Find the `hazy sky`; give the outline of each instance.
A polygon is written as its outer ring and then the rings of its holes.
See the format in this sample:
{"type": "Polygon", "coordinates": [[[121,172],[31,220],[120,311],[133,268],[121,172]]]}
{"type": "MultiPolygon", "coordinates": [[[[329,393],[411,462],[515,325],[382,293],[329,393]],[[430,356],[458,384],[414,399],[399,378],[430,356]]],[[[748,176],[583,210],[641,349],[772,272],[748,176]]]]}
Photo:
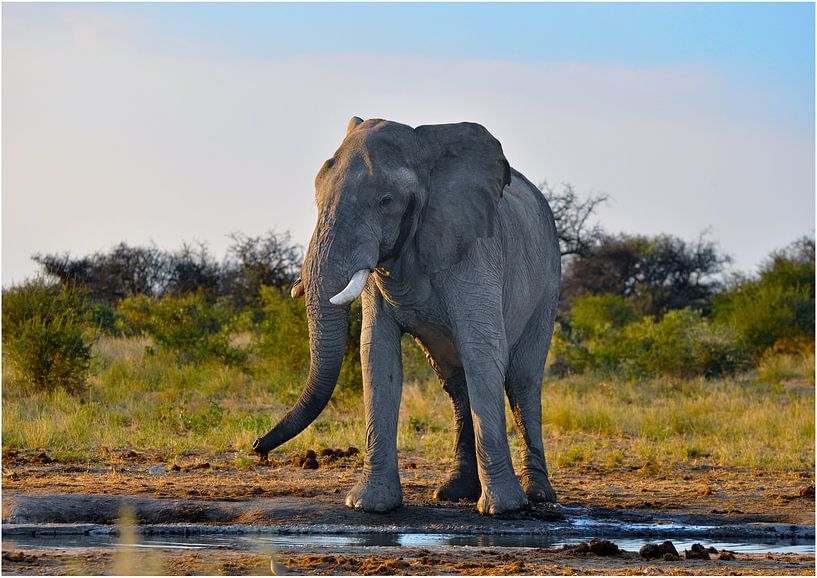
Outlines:
{"type": "Polygon", "coordinates": [[[76,257],[124,241],[176,249],[183,241],[207,241],[220,258],[230,232],[291,231],[295,240],[306,245],[315,221],[313,175],[339,145],[349,116],[388,118],[412,125],[468,120],[483,124],[501,141],[509,162],[535,182],[573,183],[579,192],[605,192],[614,199],[598,216],[609,230],[654,234],[666,231],[692,240],[706,228],[742,270],[752,270],[769,251],[815,230],[814,5],[804,4],[3,4],[2,9],[2,277],[4,285],[35,273],[31,254],[69,251],[76,257]]]}

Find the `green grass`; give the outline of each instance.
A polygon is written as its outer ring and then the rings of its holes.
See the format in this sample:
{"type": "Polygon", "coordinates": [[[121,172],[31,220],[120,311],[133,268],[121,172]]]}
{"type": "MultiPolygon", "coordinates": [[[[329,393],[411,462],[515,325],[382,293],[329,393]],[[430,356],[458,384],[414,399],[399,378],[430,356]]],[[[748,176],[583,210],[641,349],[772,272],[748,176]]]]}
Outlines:
{"type": "MultiPolygon", "coordinates": [[[[814,358],[813,353],[802,356],[782,355],[765,359],[756,371],[730,379],[654,380],[631,383],[603,380],[586,375],[546,381],[543,388],[543,416],[545,447],[552,469],[591,464],[599,468],[641,467],[650,472],[689,463],[774,469],[814,469],[814,358]]],[[[85,392],[78,396],[59,389],[34,393],[14,384],[13,377],[4,374],[2,439],[4,449],[45,449],[53,457],[64,460],[101,460],[100,448],[158,450],[170,461],[188,452],[211,454],[239,450],[231,459],[238,468],[250,465],[248,454],[252,441],[282,415],[299,394],[305,374],[289,369],[240,370],[215,362],[199,365],[177,365],[173,357],[159,353],[145,354],[146,340],[102,338],[95,347],[92,373],[85,392]]],[[[407,378],[403,393],[398,440],[399,450],[435,459],[450,459],[454,435],[450,399],[408,346],[406,357],[407,378]]],[[[348,391],[338,391],[323,414],[304,432],[277,451],[288,452],[311,448],[363,446],[365,433],[361,395],[348,391]]],[[[520,442],[508,412],[508,430],[512,451],[518,456],[520,442]]]]}

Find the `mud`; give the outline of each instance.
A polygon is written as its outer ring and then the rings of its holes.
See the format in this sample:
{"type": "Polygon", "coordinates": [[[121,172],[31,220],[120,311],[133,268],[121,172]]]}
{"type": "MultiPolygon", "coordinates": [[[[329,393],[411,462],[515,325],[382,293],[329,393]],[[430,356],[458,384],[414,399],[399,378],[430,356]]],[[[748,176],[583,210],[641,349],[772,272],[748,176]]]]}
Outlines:
{"type": "MultiPolygon", "coordinates": [[[[278,532],[373,533],[415,532],[460,535],[552,535],[577,537],[574,545],[587,538],[587,553],[550,548],[505,546],[488,549],[448,546],[425,550],[403,546],[369,546],[356,553],[347,545],[337,551],[279,550],[280,561],[300,572],[330,574],[568,574],[814,574],[814,554],[738,554],[734,561],[712,555],[709,560],[644,560],[638,553],[639,545],[618,555],[600,556],[589,550],[590,538],[643,537],[643,542],[686,536],[705,545],[718,537],[775,542],[782,538],[814,539],[814,472],[758,472],[749,469],[690,466],[655,474],[644,470],[587,466],[558,469],[551,478],[560,500],[560,507],[537,506],[516,515],[494,518],[480,516],[472,503],[442,504],[432,500],[433,491],[445,476],[446,466],[412,454],[401,471],[405,507],[387,515],[352,512],[343,506],[343,497],[356,481],[362,464],[359,454],[336,451],[308,457],[319,462],[317,470],[294,466],[292,456],[274,456],[266,463],[239,469],[232,463],[236,455],[206,456],[190,455],[171,465],[159,452],[109,449],[98,464],[55,463],[41,451],[4,456],[3,483],[3,572],[64,573],[72,563],[88,564],[88,573],[107,572],[113,562],[111,549],[86,547],[81,552],[51,548],[46,551],[14,549],[14,537],[52,531],[92,532],[111,527],[125,505],[133,510],[141,524],[180,529],[186,524],[222,533],[226,528],[245,533],[260,528],[278,532]]],[[[221,568],[231,574],[269,572],[269,559],[252,552],[167,551],[167,574],[197,573],[197,568],[221,568]]],[[[612,553],[612,546],[596,546],[612,553]]]]}

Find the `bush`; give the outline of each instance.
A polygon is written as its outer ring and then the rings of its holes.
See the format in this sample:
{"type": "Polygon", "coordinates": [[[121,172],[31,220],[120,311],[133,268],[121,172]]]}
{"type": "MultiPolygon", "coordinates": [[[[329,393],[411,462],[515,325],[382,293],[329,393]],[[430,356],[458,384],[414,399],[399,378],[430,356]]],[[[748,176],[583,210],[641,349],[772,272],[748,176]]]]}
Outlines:
{"type": "Polygon", "coordinates": [[[4,290],[2,313],[3,328],[2,337],[4,360],[8,363],[14,378],[38,390],[42,390],[63,387],[70,391],[79,389],[87,376],[91,358],[91,346],[95,338],[91,322],[94,311],[88,302],[85,293],[71,285],[59,286],[36,280],[4,290]]]}
{"type": "Polygon", "coordinates": [[[770,348],[787,349],[807,347],[813,345],[815,333],[815,285],[814,240],[801,239],[786,249],[772,254],[756,279],[740,279],[732,289],[718,296],[715,301],[714,316],[717,323],[731,328],[737,332],[746,347],[757,360],[770,348]]]}
{"type": "Polygon", "coordinates": [[[118,310],[122,317],[120,326],[125,334],[133,335],[146,332],[160,349],[174,353],[179,363],[198,363],[210,360],[218,360],[229,365],[239,365],[246,361],[246,353],[240,349],[231,345],[230,339],[237,326],[237,319],[227,307],[219,304],[209,304],[203,292],[178,297],[166,296],[158,301],[142,295],[123,300],[118,310]]]}
{"type": "MultiPolygon", "coordinates": [[[[262,318],[255,326],[253,334],[253,347],[265,364],[278,370],[282,368],[302,373],[308,370],[310,358],[308,322],[303,300],[290,298],[289,291],[271,287],[262,287],[259,294],[261,303],[262,318]]],[[[362,387],[362,377],[359,353],[362,313],[360,301],[356,300],[352,305],[350,310],[345,353],[337,387],[342,390],[360,391],[362,387]]]]}
{"type": "Polygon", "coordinates": [[[636,321],[634,312],[621,297],[609,295],[580,297],[571,312],[572,326],[569,330],[559,324],[554,337],[553,349],[556,371],[581,373],[587,371],[616,375],[629,380],[661,375],[685,377],[697,375],[715,376],[734,372],[745,367],[748,361],[747,351],[739,342],[737,334],[725,327],[712,326],[698,311],[687,309],[667,312],[657,323],[651,316],[636,321]]]}

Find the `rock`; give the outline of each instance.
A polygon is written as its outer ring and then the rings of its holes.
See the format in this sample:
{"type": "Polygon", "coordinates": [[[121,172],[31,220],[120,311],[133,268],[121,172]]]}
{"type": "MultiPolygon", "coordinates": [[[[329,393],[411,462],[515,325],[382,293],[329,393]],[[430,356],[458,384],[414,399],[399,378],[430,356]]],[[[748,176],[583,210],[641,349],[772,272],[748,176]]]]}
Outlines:
{"type": "MultiPolygon", "coordinates": [[[[562,549],[571,554],[582,555],[587,554],[590,550],[588,544],[584,542],[579,542],[581,543],[575,545],[565,544],[562,549]]],[[[504,555],[500,555],[499,559],[501,560],[504,555]]]]}
{"type": "Polygon", "coordinates": [[[811,485],[800,489],[799,496],[803,498],[815,498],[815,485],[811,485]]]}
{"type": "Polygon", "coordinates": [[[720,560],[728,561],[732,561],[735,560],[735,556],[733,552],[724,550],[719,553],[718,558],[720,560]]]}
{"type": "Polygon", "coordinates": [[[663,560],[668,561],[676,561],[680,560],[680,557],[671,553],[667,553],[663,554],[663,560]]]}
{"type": "Polygon", "coordinates": [[[193,470],[196,469],[207,469],[211,468],[211,464],[208,462],[204,462],[200,463],[189,466],[189,469],[193,470]]]}
{"type": "Polygon", "coordinates": [[[692,545],[690,550],[685,550],[684,554],[686,559],[710,559],[710,554],[700,543],[696,543],[692,545]]]}
{"type": "Polygon", "coordinates": [[[660,545],[651,543],[646,544],[640,549],[639,553],[643,558],[650,559],[658,559],[662,558],[666,560],[675,560],[680,559],[679,555],[675,547],[671,541],[667,540],[660,545]]]}
{"type": "Polygon", "coordinates": [[[656,559],[662,557],[663,554],[660,550],[660,546],[656,544],[652,543],[648,543],[640,548],[639,553],[642,558],[649,559],[656,559]]]}
{"type": "Polygon", "coordinates": [[[615,556],[621,554],[621,551],[617,545],[611,541],[594,538],[590,543],[588,547],[591,553],[601,556],[615,556]]]}
{"type": "Polygon", "coordinates": [[[315,457],[308,457],[303,461],[302,468],[305,469],[319,469],[319,464],[315,457]]]}
{"type": "Polygon", "coordinates": [[[313,459],[317,457],[317,454],[312,450],[310,449],[305,452],[305,457],[308,459],[313,459]]]}
{"type": "Polygon", "coordinates": [[[707,547],[706,550],[711,554],[718,554],[718,550],[715,548],[711,546],[709,547],[707,547]]]}
{"type": "Polygon", "coordinates": [[[148,471],[149,474],[158,475],[163,475],[167,473],[167,472],[164,467],[160,466],[157,465],[150,468],[148,471]]]}
{"type": "Polygon", "coordinates": [[[351,446],[347,449],[346,454],[346,456],[349,457],[359,454],[360,452],[358,448],[351,446]]]}
{"type": "Polygon", "coordinates": [[[674,545],[671,541],[668,540],[664,542],[659,546],[660,551],[666,556],[668,554],[675,557],[676,559],[680,559],[679,552],[678,554],[677,550],[674,545]]]}
{"type": "Polygon", "coordinates": [[[171,467],[170,470],[176,472],[181,471],[181,467],[177,464],[174,463],[171,467]]]}
{"type": "Polygon", "coordinates": [[[336,450],[329,448],[324,448],[320,453],[321,456],[335,456],[336,454],[336,450]]]}
{"type": "Polygon", "coordinates": [[[37,463],[48,464],[53,462],[54,460],[48,456],[45,452],[41,452],[31,457],[29,461],[33,463],[37,463]]]}

